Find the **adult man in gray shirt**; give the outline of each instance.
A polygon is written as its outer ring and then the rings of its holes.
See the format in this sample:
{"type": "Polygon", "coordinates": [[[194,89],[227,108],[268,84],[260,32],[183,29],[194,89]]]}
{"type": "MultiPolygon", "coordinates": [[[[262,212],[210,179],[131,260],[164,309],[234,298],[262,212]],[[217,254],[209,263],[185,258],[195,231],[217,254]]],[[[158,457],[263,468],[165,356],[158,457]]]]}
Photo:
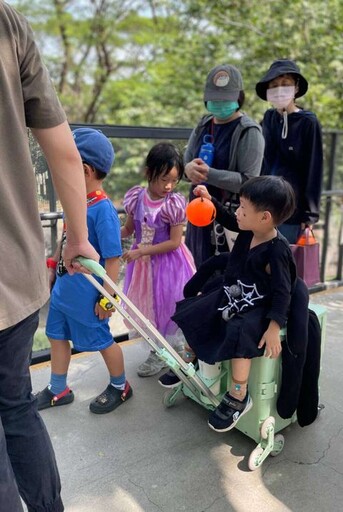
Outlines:
{"type": "Polygon", "coordinates": [[[0,510],[4,512],[21,512],[22,508],[20,494],[27,505],[29,512],[60,512],[64,510],[60,494],[61,486],[52,445],[44,424],[37,410],[36,401],[32,394],[29,367],[34,333],[38,325],[38,310],[49,298],[43,236],[37,204],[35,180],[28,143],[27,126],[31,129],[42,148],[51,171],[56,189],[63,206],[68,227],[67,244],[64,254],[67,268],[70,273],[85,270],[72,259],[79,255],[98,260],[98,255],[88,241],[86,218],[86,192],[82,163],[65,116],[35,43],[32,32],[25,19],[12,8],[0,0],[0,150],[1,158],[0,181],[2,194],[0,204],[0,284],[1,288],[0,329],[0,510]]]}

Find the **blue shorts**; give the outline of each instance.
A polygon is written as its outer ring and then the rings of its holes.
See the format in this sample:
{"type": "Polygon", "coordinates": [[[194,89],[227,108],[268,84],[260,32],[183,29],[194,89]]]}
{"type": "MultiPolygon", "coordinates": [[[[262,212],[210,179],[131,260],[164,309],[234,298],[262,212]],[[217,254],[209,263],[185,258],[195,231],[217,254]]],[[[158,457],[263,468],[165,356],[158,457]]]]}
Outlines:
{"type": "Polygon", "coordinates": [[[87,351],[97,351],[102,350],[110,346],[115,342],[110,331],[108,319],[104,320],[99,320],[97,326],[91,327],[83,324],[57,309],[50,304],[46,327],[46,335],[50,338],[57,340],[68,340],[72,341],[74,348],[80,352],[87,351]]]}

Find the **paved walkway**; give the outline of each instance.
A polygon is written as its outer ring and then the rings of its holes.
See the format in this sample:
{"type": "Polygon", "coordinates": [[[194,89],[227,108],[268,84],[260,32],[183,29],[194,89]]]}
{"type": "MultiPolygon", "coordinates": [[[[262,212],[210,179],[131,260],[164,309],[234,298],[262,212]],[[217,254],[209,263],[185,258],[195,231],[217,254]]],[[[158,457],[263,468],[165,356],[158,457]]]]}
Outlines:
{"type": "MultiPolygon", "coordinates": [[[[173,407],[166,409],[162,404],[164,391],[157,383],[157,377],[142,379],[135,374],[136,367],[146,357],[147,349],[143,342],[127,342],[123,344],[127,373],[134,390],[133,398],[109,415],[97,416],[90,413],[88,407],[90,400],[107,386],[106,370],[98,354],[86,354],[74,357],[70,369],[70,384],[76,394],[76,401],[71,405],[42,412],[55,448],[62,480],[64,501],[67,512],[283,512],[330,512],[342,510],[343,494],[343,404],[341,391],[343,387],[343,287],[311,296],[313,302],[326,305],[328,312],[327,334],[322,366],[321,401],[326,406],[315,423],[305,429],[293,424],[284,430],[285,446],[280,455],[268,458],[260,468],[253,472],[248,469],[248,458],[256,443],[237,430],[222,435],[214,432],[207,427],[207,410],[191,400],[181,396],[173,407]]],[[[35,392],[47,384],[50,371],[49,363],[32,368],[33,385],[35,392]]]]}

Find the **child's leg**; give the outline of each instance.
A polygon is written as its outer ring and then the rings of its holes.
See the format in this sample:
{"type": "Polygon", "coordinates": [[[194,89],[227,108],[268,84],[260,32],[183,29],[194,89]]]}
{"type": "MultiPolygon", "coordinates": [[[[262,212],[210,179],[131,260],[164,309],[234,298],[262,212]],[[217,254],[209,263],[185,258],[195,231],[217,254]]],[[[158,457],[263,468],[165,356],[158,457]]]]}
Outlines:
{"type": "Polygon", "coordinates": [[[96,414],[102,414],[110,412],[115,409],[125,401],[131,397],[133,393],[130,385],[126,379],[124,365],[124,361],[121,348],[118,344],[114,343],[105,349],[99,350],[102,356],[109,372],[110,376],[110,382],[106,389],[90,403],[90,411],[96,414]]]}
{"type": "Polygon", "coordinates": [[[71,403],[74,399],[74,395],[67,385],[67,375],[71,357],[71,348],[68,340],[58,340],[49,338],[51,349],[51,372],[50,381],[47,387],[37,394],[38,411],[49,407],[65,405],[71,403]]]}
{"type": "Polygon", "coordinates": [[[126,380],[125,375],[123,354],[121,348],[117,343],[113,343],[111,346],[106,348],[107,349],[99,350],[102,356],[109,372],[111,384],[115,387],[119,389],[124,389],[126,380]]]}
{"type": "Polygon", "coordinates": [[[71,350],[70,345],[68,340],[56,340],[49,338],[50,343],[51,347],[51,369],[52,373],[55,373],[60,375],[67,374],[70,362],[71,356],[71,350]]]}
{"type": "Polygon", "coordinates": [[[236,398],[242,402],[245,398],[247,393],[247,389],[248,381],[251,365],[251,359],[239,358],[241,359],[232,359],[231,363],[232,365],[232,375],[230,391],[229,392],[232,397],[236,398]]]}
{"type": "Polygon", "coordinates": [[[51,347],[51,371],[50,382],[48,388],[54,395],[58,395],[62,393],[66,390],[67,386],[67,378],[71,355],[70,345],[68,340],[54,340],[50,337],[49,339],[51,347]]]}
{"type": "Polygon", "coordinates": [[[249,411],[253,404],[248,392],[247,387],[251,364],[251,359],[238,358],[240,359],[232,359],[232,377],[230,391],[226,393],[218,407],[210,414],[208,422],[209,426],[214,430],[218,432],[225,432],[231,430],[245,413],[249,411]]]}
{"type": "Polygon", "coordinates": [[[68,340],[56,340],[49,338],[50,343],[51,347],[51,373],[50,382],[48,388],[54,395],[58,395],[64,391],[67,387],[67,375],[71,357],[71,348],[68,340]]]}

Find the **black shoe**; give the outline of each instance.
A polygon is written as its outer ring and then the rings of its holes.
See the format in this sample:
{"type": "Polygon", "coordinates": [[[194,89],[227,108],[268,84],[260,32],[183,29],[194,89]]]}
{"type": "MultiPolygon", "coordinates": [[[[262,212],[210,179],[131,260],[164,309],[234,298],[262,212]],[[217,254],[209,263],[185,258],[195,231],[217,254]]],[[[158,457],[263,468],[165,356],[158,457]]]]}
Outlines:
{"type": "MultiPolygon", "coordinates": [[[[171,370],[169,370],[169,371],[163,374],[158,380],[159,384],[164,387],[169,388],[173,388],[179,385],[181,381],[179,377],[171,370]]],[[[197,371],[198,368],[198,360],[196,357],[191,363],[192,363],[197,371]]]]}
{"type": "Polygon", "coordinates": [[[115,409],[132,396],[133,392],[130,384],[126,381],[124,390],[120,390],[109,384],[104,392],[98,396],[90,403],[89,407],[91,412],[95,414],[104,414],[112,411],[115,409]]]}
{"type": "Polygon", "coordinates": [[[231,430],[236,424],[240,418],[250,410],[253,405],[252,400],[248,392],[243,402],[234,398],[228,393],[226,393],[218,407],[210,414],[208,424],[210,428],[218,432],[225,432],[231,430]]]}
{"type": "Polygon", "coordinates": [[[38,410],[41,410],[52,407],[66,405],[74,401],[74,394],[68,386],[62,393],[55,395],[46,387],[41,391],[36,394],[38,410]]]}
{"type": "Polygon", "coordinates": [[[158,380],[159,384],[164,387],[169,388],[173,388],[179,385],[181,381],[180,380],[178,376],[171,370],[169,370],[169,371],[163,374],[158,380]]]}

